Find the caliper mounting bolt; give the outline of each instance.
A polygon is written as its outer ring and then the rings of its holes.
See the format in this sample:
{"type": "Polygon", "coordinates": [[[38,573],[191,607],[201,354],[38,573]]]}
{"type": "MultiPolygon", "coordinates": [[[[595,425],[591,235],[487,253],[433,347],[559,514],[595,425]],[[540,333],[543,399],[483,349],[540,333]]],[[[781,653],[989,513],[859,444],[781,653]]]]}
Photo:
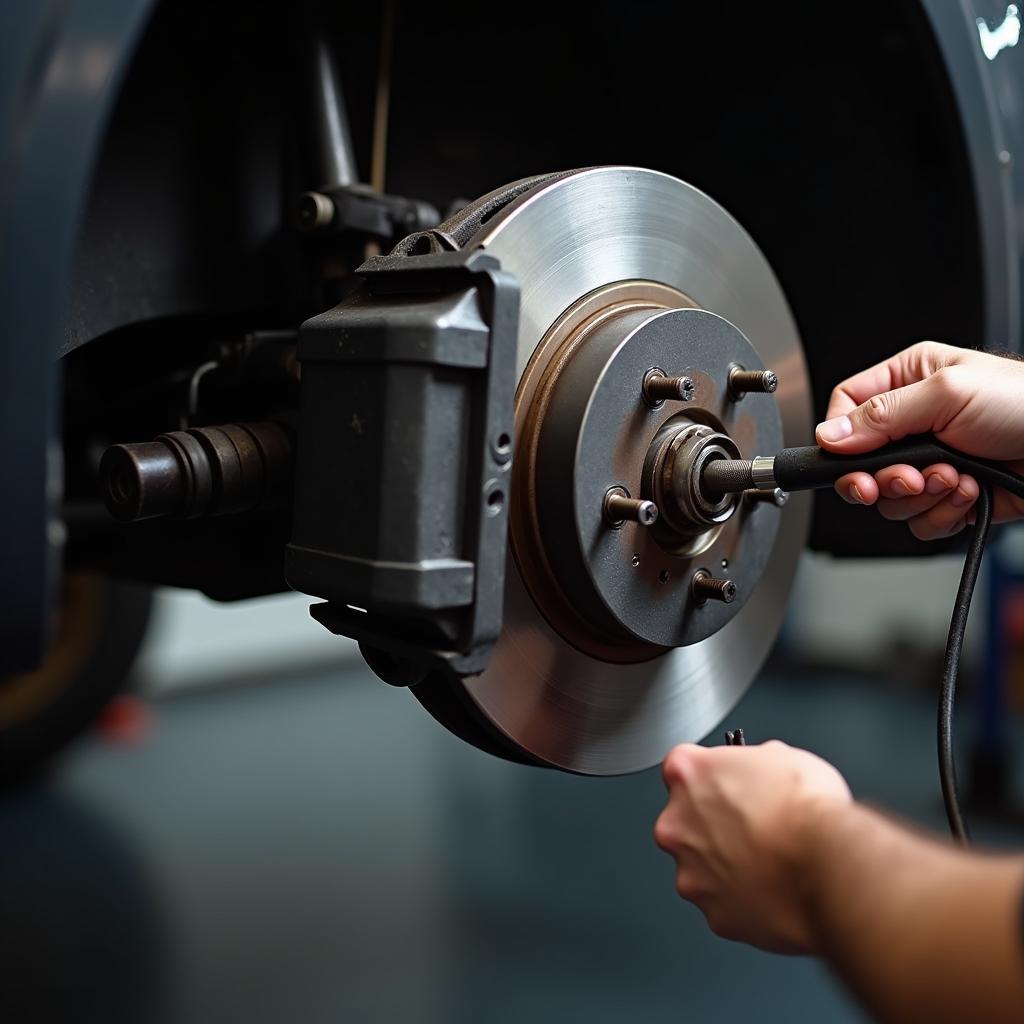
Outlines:
{"type": "Polygon", "coordinates": [[[751,503],[761,503],[772,504],[779,508],[784,507],[788,501],[789,493],[778,487],[777,487],[771,490],[755,488],[743,491],[743,496],[745,500],[751,503]]]}
{"type": "Polygon", "coordinates": [[[670,376],[658,368],[653,368],[646,373],[643,383],[643,393],[646,403],[652,407],[658,407],[666,400],[689,402],[693,399],[696,391],[696,385],[693,379],[687,376],[670,376]]]}
{"type": "Polygon", "coordinates": [[[653,501],[631,498],[625,488],[618,485],[609,489],[604,498],[603,513],[606,524],[613,528],[621,527],[625,521],[632,521],[646,527],[654,524],[660,515],[657,506],[653,501]]]}
{"type": "Polygon", "coordinates": [[[711,600],[727,603],[732,603],[737,595],[737,586],[732,580],[714,578],[705,570],[698,570],[691,579],[691,592],[697,604],[702,605],[711,600]]]}
{"type": "Polygon", "coordinates": [[[748,393],[760,393],[773,394],[778,388],[778,379],[777,374],[770,370],[748,371],[739,366],[734,366],[728,373],[728,391],[730,398],[734,401],[738,401],[748,393]]]}

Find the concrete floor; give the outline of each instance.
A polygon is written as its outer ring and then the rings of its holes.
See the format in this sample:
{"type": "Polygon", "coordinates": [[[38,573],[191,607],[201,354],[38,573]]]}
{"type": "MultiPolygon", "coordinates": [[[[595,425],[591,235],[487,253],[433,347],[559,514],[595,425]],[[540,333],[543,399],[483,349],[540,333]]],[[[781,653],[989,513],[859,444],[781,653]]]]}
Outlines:
{"type": "MultiPolygon", "coordinates": [[[[845,1022],[863,1019],[822,967],[809,960],[769,956],[713,937],[697,911],[675,899],[669,860],[654,847],[649,832],[664,797],[657,772],[610,780],[584,779],[497,762],[458,742],[428,718],[408,694],[379,684],[363,669],[350,666],[256,686],[190,694],[156,702],[151,736],[136,748],[89,739],[68,755],[47,785],[0,803],[0,1018],[13,1021],[226,1022],[515,1022],[845,1022]]],[[[795,679],[766,674],[728,721],[745,727],[752,740],[773,735],[816,749],[838,764],[859,794],[921,821],[941,826],[934,766],[932,702],[843,677],[795,679]]],[[[1003,829],[992,836],[1024,846],[1024,832],[1003,829]]]]}

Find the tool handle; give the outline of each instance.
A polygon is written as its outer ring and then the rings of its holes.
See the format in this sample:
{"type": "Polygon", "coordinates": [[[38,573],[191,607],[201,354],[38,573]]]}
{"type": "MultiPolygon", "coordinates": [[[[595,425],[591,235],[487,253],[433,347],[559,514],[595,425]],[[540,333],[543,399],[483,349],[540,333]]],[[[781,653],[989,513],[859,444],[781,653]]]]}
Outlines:
{"type": "Polygon", "coordinates": [[[950,464],[960,472],[972,475],[997,487],[1001,487],[1024,498],[1024,480],[1009,471],[1004,464],[967,455],[940,442],[930,435],[919,435],[906,438],[870,452],[847,455],[832,454],[816,446],[783,449],[774,458],[774,475],[777,485],[788,492],[829,487],[845,474],[854,471],[873,473],[889,466],[905,463],[919,469],[938,463],[950,464]]]}

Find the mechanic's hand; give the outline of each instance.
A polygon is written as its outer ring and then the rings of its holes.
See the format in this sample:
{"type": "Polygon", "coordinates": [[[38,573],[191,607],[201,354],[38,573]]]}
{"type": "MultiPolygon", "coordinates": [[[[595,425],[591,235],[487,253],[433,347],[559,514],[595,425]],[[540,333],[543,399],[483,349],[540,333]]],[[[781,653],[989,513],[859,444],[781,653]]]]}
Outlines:
{"type": "MultiPolygon", "coordinates": [[[[942,442],[972,455],[1008,462],[1016,473],[1024,469],[1024,361],[924,341],[841,383],[832,393],[826,421],[818,425],[816,435],[820,447],[837,453],[850,454],[869,451],[911,434],[932,433],[942,442]]],[[[891,466],[873,475],[862,472],[848,473],[836,483],[837,492],[850,503],[875,504],[886,519],[907,520],[914,535],[926,541],[958,533],[972,518],[971,511],[980,491],[976,480],[943,463],[920,470],[904,465],[891,466]]],[[[1024,517],[1024,502],[999,489],[995,492],[994,517],[996,521],[1024,517]]]]}
{"type": "Polygon", "coordinates": [[[654,833],[657,844],[676,859],[676,890],[703,911],[713,932],[723,937],[744,941],[773,952],[812,953],[818,950],[809,924],[808,903],[814,855],[809,843],[812,827],[834,808],[844,809],[853,799],[839,771],[815,755],[774,740],[758,746],[705,747],[687,744],[674,748],[663,762],[663,777],[669,792],[668,804],[656,822],[654,833]]]}

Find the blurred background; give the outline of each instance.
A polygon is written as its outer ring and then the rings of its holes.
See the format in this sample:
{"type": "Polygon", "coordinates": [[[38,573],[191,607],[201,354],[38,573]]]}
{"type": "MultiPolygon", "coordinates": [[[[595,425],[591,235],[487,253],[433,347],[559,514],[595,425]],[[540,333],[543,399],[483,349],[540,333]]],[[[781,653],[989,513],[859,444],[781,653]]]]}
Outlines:
{"type": "MultiPolygon", "coordinates": [[[[0,805],[0,984],[7,1020],[200,1021],[242,1020],[468,1022],[674,1020],[855,1021],[863,1019],[823,968],[810,960],[769,956],[713,937],[697,911],[675,898],[670,863],[650,839],[664,793],[656,770],[621,779],[582,778],[501,762],[463,744],[432,721],[408,694],[375,680],[352,645],[317,626],[299,594],[221,606],[188,592],[161,590],[132,677],[132,696],[113,699],[97,728],[67,751],[43,777],[7,791],[0,805]]],[[[955,553],[926,560],[849,562],[805,554],[786,628],[771,662],[723,727],[743,726],[752,742],[772,736],[811,748],[839,765],[859,797],[934,829],[943,829],[934,753],[935,685],[961,561],[955,553]]],[[[973,614],[958,737],[975,834],[984,843],[1023,847],[1021,749],[1024,530],[1006,528],[992,550],[973,614]]]]}

